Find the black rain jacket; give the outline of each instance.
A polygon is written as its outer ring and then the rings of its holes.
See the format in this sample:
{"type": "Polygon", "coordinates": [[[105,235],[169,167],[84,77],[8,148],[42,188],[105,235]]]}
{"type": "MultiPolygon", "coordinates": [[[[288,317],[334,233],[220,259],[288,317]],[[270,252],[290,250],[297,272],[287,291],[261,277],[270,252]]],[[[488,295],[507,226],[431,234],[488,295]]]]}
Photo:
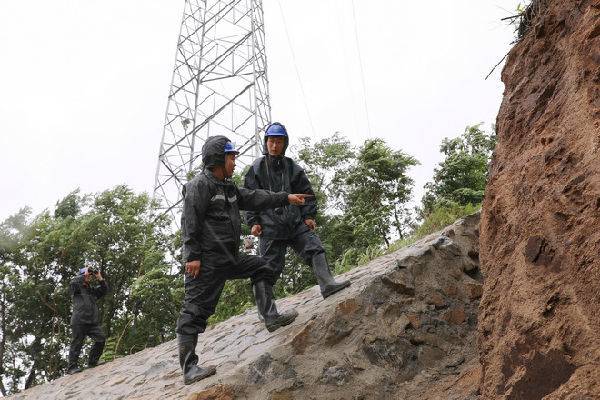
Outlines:
{"type": "Polygon", "coordinates": [[[241,230],[241,223],[240,210],[261,210],[269,208],[282,207],[289,204],[287,192],[274,193],[266,190],[251,190],[244,188],[238,188],[231,180],[219,181],[209,171],[205,170],[183,186],[183,208],[181,222],[183,245],[183,262],[200,260],[203,265],[220,266],[238,262],[241,230]]]}
{"type": "Polygon", "coordinates": [[[105,280],[99,281],[99,285],[93,287],[84,283],[84,275],[79,275],[71,280],[70,287],[70,291],[72,296],[73,306],[73,311],[71,319],[71,325],[92,324],[99,324],[100,320],[99,312],[97,304],[97,300],[104,296],[108,290],[108,286],[105,280]]]}
{"type": "MultiPolygon", "coordinates": [[[[286,191],[290,193],[301,193],[314,195],[310,182],[304,170],[293,160],[287,156],[277,157],[266,155],[255,160],[250,169],[246,172],[244,186],[248,189],[264,189],[278,191],[286,191]]],[[[316,201],[314,199],[306,199],[306,205],[299,207],[288,206],[259,212],[253,211],[246,212],[246,221],[249,226],[259,224],[262,228],[262,237],[269,239],[287,240],[310,229],[303,222],[307,219],[314,219],[317,213],[316,201]]]]}

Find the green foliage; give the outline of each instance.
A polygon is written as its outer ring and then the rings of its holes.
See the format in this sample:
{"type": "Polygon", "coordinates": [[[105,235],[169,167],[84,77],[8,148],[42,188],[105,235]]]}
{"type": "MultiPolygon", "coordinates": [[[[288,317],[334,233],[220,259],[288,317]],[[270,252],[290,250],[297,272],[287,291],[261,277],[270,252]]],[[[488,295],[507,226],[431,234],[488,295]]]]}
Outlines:
{"type": "Polygon", "coordinates": [[[79,195],[79,188],[69,194],[63,199],[57,203],[54,213],[54,218],[66,218],[70,217],[75,218],[81,211],[82,203],[82,199],[79,195]]]}
{"type": "Polygon", "coordinates": [[[371,139],[366,141],[359,150],[356,164],[348,169],[342,191],[346,208],[345,216],[349,225],[353,226],[354,248],[365,248],[375,245],[389,244],[389,236],[393,226],[399,236],[403,237],[405,233],[405,227],[402,222],[405,212],[405,205],[410,199],[413,181],[407,174],[409,168],[418,164],[416,159],[399,151],[394,151],[386,145],[382,139],[371,139]]]}
{"type": "Polygon", "coordinates": [[[249,280],[233,280],[226,282],[218,304],[214,314],[209,318],[208,323],[211,324],[217,323],[225,320],[234,315],[238,315],[254,305],[254,298],[249,280]]]}
{"type": "Polygon", "coordinates": [[[470,204],[462,205],[454,203],[452,204],[438,205],[427,215],[419,227],[414,231],[413,236],[416,240],[421,238],[429,234],[436,232],[453,223],[460,218],[473,214],[480,210],[480,204],[474,205],[470,204]]]}
{"type": "Polygon", "coordinates": [[[425,185],[426,193],[422,200],[422,216],[429,215],[437,205],[444,205],[449,206],[453,204],[463,205],[470,204],[479,204],[483,199],[487,178],[487,170],[491,155],[496,143],[495,135],[489,135],[480,128],[481,124],[472,126],[468,126],[460,137],[452,139],[444,138],[440,150],[445,158],[434,171],[433,181],[425,185]]]}
{"type": "Polygon", "coordinates": [[[288,249],[285,262],[284,271],[281,277],[278,281],[274,289],[275,297],[284,297],[298,293],[306,288],[318,284],[310,266],[306,265],[303,260],[300,259],[292,249],[288,249]]]}

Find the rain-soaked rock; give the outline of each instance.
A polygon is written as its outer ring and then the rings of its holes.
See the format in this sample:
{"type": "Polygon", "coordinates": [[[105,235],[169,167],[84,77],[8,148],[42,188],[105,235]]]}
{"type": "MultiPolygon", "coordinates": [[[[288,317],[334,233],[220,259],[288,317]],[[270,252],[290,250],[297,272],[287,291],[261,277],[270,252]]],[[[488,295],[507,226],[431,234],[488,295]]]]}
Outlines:
{"type": "Polygon", "coordinates": [[[234,389],[226,385],[217,385],[210,388],[197,393],[193,393],[187,397],[187,400],[233,400],[236,398],[234,389]]]}
{"type": "Polygon", "coordinates": [[[407,361],[415,352],[409,342],[403,339],[391,340],[384,338],[374,337],[376,338],[367,338],[363,346],[363,351],[370,362],[375,365],[379,366],[388,367],[401,368],[405,365],[407,361]]]}
{"type": "Polygon", "coordinates": [[[350,373],[345,367],[336,365],[325,368],[320,378],[320,382],[325,384],[341,386],[347,383],[349,379],[350,373]]]}
{"type": "Polygon", "coordinates": [[[443,318],[446,321],[451,324],[457,325],[461,324],[467,320],[467,315],[463,307],[459,306],[451,309],[444,313],[443,318]]]}
{"type": "Polygon", "coordinates": [[[267,378],[267,372],[271,365],[273,360],[270,354],[266,353],[268,354],[261,355],[257,360],[250,364],[248,378],[248,383],[255,384],[264,383],[267,378]]]}

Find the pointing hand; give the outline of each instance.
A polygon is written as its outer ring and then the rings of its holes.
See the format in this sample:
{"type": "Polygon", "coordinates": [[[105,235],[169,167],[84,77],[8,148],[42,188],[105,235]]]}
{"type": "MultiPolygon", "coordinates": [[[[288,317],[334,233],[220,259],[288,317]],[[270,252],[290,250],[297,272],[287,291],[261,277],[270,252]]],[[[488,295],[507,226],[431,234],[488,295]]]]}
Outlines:
{"type": "Polygon", "coordinates": [[[299,206],[305,204],[305,199],[312,198],[314,197],[314,195],[306,194],[289,194],[288,196],[288,200],[290,204],[299,206]]]}

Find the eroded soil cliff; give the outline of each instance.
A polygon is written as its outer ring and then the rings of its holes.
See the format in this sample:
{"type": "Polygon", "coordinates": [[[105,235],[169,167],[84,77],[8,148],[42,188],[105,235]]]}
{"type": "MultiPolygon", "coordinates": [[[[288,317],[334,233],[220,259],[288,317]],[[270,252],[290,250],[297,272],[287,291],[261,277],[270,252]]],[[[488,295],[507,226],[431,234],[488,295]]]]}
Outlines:
{"type": "Polygon", "coordinates": [[[571,1],[545,0],[535,2],[537,10],[523,39],[511,51],[502,75],[506,87],[504,98],[497,121],[498,142],[482,212],[481,243],[481,260],[486,279],[480,310],[478,334],[482,367],[481,393],[484,399],[599,399],[600,393],[600,0],[571,1]]]}

